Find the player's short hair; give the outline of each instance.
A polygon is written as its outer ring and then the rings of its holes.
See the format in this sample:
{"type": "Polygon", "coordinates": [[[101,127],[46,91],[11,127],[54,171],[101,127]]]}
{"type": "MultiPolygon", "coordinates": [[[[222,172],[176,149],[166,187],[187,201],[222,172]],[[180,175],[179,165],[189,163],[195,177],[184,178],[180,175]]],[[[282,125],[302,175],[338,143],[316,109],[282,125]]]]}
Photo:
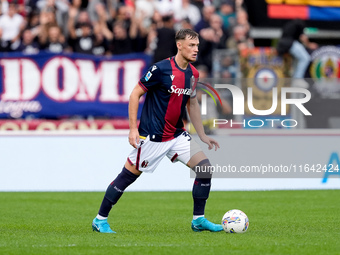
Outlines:
{"type": "Polygon", "coordinates": [[[189,39],[194,39],[199,37],[198,33],[197,33],[194,31],[190,29],[183,29],[179,30],[176,34],[175,39],[176,41],[180,40],[184,40],[188,35],[189,39]]]}

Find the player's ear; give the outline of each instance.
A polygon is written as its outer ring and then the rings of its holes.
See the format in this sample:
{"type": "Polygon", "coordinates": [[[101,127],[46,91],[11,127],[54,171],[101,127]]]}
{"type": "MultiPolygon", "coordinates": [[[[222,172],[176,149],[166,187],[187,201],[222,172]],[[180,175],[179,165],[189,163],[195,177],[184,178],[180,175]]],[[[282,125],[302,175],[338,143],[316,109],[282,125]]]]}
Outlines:
{"type": "Polygon", "coordinates": [[[177,48],[180,49],[182,48],[182,44],[181,41],[177,41],[176,44],[177,48]]]}

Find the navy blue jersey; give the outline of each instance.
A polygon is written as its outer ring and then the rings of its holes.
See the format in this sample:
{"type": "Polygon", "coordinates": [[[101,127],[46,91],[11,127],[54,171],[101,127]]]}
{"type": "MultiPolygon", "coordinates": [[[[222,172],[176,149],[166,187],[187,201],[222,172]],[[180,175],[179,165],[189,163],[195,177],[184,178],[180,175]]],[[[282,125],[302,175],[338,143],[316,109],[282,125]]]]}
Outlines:
{"type": "Polygon", "coordinates": [[[182,120],[186,105],[191,95],[194,96],[190,87],[192,79],[198,80],[199,73],[190,63],[186,70],[181,69],[177,64],[174,57],[158,62],[149,68],[146,74],[140,79],[139,84],[147,93],[140,120],[139,129],[140,136],[150,136],[150,141],[162,142],[171,140],[178,136],[184,131],[185,131],[182,120]]]}

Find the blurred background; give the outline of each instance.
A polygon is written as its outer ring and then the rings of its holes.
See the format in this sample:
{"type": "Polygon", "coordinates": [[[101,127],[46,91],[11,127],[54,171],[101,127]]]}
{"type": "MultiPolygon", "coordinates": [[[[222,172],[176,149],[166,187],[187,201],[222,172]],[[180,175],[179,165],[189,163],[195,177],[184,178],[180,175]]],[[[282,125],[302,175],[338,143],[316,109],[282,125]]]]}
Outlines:
{"type": "MultiPolygon", "coordinates": [[[[272,87],[298,87],[308,89],[313,97],[305,106],[313,115],[309,116],[294,113],[294,109],[288,109],[287,118],[291,117],[298,120],[297,128],[340,128],[340,111],[337,106],[340,99],[340,29],[340,1],[296,0],[292,1],[268,0],[222,0],[216,1],[200,0],[17,0],[2,0],[0,22],[0,84],[0,130],[29,130],[128,129],[127,110],[129,94],[149,65],[176,54],[174,35],[181,28],[193,28],[200,36],[199,58],[193,65],[200,71],[200,77],[210,79],[214,82],[235,84],[247,92],[246,87],[253,87],[254,105],[259,110],[269,109],[272,101],[272,87]]],[[[232,96],[225,91],[220,93],[225,106],[218,105],[215,117],[223,119],[235,119],[232,113],[232,96]]],[[[234,125],[233,128],[251,128],[246,125],[234,125]]],[[[252,117],[246,109],[245,120],[252,117]]],[[[206,121],[207,131],[214,128],[206,121]]],[[[273,128],[286,128],[280,124],[273,128]]],[[[231,128],[222,125],[218,128],[231,128]]]]}
{"type": "MultiPolygon", "coordinates": [[[[340,1],[330,0],[124,0],[1,0],[0,31],[0,190],[10,191],[45,190],[103,190],[125,162],[127,153],[132,149],[127,140],[128,128],[128,102],[130,93],[149,66],[158,61],[176,54],[175,33],[182,28],[191,28],[200,34],[199,58],[194,64],[200,73],[201,80],[213,86],[218,83],[238,85],[245,95],[245,115],[233,116],[233,95],[227,90],[217,90],[221,100],[211,91],[198,90],[198,100],[205,99],[210,113],[201,117],[207,134],[226,135],[224,146],[221,151],[227,161],[250,166],[254,164],[282,164],[304,170],[317,165],[324,169],[317,178],[303,180],[298,178],[260,179],[234,179],[227,183],[222,179],[216,179],[215,190],[340,188],[338,179],[328,180],[331,176],[338,177],[340,172],[330,172],[329,164],[339,167],[340,89],[340,1]],[[313,116],[306,116],[297,108],[287,107],[287,114],[283,116],[279,109],[269,116],[254,116],[248,108],[247,88],[253,88],[252,102],[256,110],[267,110],[272,106],[274,88],[278,88],[278,103],[282,87],[306,89],[311,93],[311,99],[303,105],[313,116]],[[221,119],[229,125],[213,125],[213,119],[221,119]],[[287,119],[294,119],[298,125],[288,125],[287,119]],[[255,118],[258,124],[248,125],[255,118]],[[259,130],[263,133],[248,133],[259,130]],[[275,123],[266,120],[276,119],[275,123]]],[[[169,161],[163,161],[158,172],[133,186],[132,190],[190,190],[192,183],[186,167],[177,163],[175,169],[169,161]],[[173,186],[172,179],[184,181],[181,185],[173,186]]],[[[186,118],[187,129],[191,125],[186,118]]]]}

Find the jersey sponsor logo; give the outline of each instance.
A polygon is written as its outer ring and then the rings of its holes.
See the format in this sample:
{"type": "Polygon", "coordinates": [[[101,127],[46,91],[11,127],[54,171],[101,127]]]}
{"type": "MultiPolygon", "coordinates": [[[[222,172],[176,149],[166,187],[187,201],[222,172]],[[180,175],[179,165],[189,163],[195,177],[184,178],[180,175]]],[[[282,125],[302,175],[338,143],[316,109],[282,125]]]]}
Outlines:
{"type": "Polygon", "coordinates": [[[173,81],[175,76],[174,75],[170,75],[171,80],[173,81]]]}
{"type": "Polygon", "coordinates": [[[192,92],[193,91],[189,88],[190,89],[184,88],[177,88],[177,86],[175,85],[173,85],[169,88],[171,89],[167,91],[170,93],[174,93],[179,95],[177,96],[183,95],[181,94],[185,95],[189,95],[190,96],[192,92]]]}
{"type": "Polygon", "coordinates": [[[152,74],[150,71],[146,74],[145,79],[145,81],[147,81],[151,78],[152,74]]]}
{"type": "Polygon", "coordinates": [[[153,65],[155,66],[152,66],[151,72],[152,72],[157,69],[157,66],[153,65]]]}

